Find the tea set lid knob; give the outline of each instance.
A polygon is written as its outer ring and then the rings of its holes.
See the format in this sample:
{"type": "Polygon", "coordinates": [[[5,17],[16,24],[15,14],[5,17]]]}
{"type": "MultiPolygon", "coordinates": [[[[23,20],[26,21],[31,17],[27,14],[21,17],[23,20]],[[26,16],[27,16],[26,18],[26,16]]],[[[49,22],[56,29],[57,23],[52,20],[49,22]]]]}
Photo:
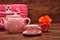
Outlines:
{"type": "Polygon", "coordinates": [[[15,15],[17,15],[16,11],[14,14],[15,15]]]}

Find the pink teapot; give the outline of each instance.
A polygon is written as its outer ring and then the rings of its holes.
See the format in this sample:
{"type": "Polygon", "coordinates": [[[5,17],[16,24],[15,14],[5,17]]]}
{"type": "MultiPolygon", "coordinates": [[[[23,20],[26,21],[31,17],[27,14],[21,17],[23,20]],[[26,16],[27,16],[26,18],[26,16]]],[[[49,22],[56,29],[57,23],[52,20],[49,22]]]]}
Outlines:
{"type": "Polygon", "coordinates": [[[14,13],[14,15],[10,15],[6,16],[6,19],[2,18],[4,25],[5,30],[6,30],[11,33],[21,33],[24,29],[26,25],[28,24],[30,24],[30,19],[28,18],[19,17],[21,16],[16,14],[18,13],[14,13]],[[26,24],[26,20],[28,20],[28,23],[26,24]]]}

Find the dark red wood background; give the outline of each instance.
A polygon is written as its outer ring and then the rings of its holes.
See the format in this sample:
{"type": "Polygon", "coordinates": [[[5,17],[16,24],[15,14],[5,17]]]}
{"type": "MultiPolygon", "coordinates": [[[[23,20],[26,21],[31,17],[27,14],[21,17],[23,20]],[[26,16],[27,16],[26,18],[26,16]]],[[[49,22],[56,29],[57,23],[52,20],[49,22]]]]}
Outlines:
{"type": "Polygon", "coordinates": [[[28,6],[28,12],[29,10],[28,14],[29,13],[28,15],[29,19],[30,17],[32,22],[30,23],[38,23],[39,16],[40,18],[42,15],[46,15],[46,14],[50,16],[53,20],[54,23],[60,23],[60,0],[0,0],[0,4],[27,4],[28,6]]]}

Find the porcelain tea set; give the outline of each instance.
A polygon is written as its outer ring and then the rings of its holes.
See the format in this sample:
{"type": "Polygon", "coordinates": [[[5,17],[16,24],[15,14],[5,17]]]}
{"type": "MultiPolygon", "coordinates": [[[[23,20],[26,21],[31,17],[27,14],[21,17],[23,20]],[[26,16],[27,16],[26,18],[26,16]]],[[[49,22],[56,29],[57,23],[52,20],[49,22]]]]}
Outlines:
{"type": "Polygon", "coordinates": [[[18,13],[14,13],[14,15],[12,15],[6,16],[5,20],[4,18],[2,18],[4,25],[4,29],[9,32],[12,33],[21,33],[22,31],[23,34],[27,34],[32,35],[41,34],[41,27],[40,29],[39,25],[34,24],[30,24],[30,22],[31,22],[29,18],[23,18],[19,15],[16,14],[18,13]],[[26,23],[26,20],[28,20],[28,23],[26,23]]]}
{"type": "Polygon", "coordinates": [[[48,31],[49,27],[50,27],[50,22],[51,22],[51,19],[49,18],[49,16],[43,16],[39,19],[39,24],[30,24],[31,21],[31,19],[27,17],[28,13],[27,13],[28,11],[27,11],[27,5],[24,5],[24,4],[11,4],[11,5],[6,5],[4,4],[4,5],[0,5],[0,10],[2,10],[5,9],[5,12],[4,11],[0,11],[0,28],[4,28],[8,33],[22,33],[26,35],[38,35],[38,34],[41,34],[43,31],[48,31]],[[3,15],[5,15],[4,18],[3,15]],[[46,19],[48,20],[46,21],[46,19]],[[26,22],[27,20],[28,22],[26,22]],[[3,6],[1,7],[1,6],[3,6]],[[2,17],[1,17],[2,16],[2,17]],[[1,21],[2,20],[2,21],[1,21]]]}
{"type": "MultiPolygon", "coordinates": [[[[17,11],[19,12],[12,12],[8,6],[8,8],[6,12],[6,13],[10,14],[8,13],[13,13],[15,15],[6,15],[6,17],[5,18],[1,18],[1,19],[3,23],[4,28],[7,32],[12,33],[22,33],[28,35],[35,35],[43,33],[41,31],[41,30],[40,26],[37,24],[30,24],[31,20],[32,19],[25,17],[27,16],[23,17],[20,17],[22,16],[17,14],[21,12],[17,11]],[[26,20],[28,20],[28,23],[26,23],[26,20]]],[[[2,11],[1,13],[3,13],[2,11]]],[[[18,9],[17,8],[17,10],[18,10],[18,9]]]]}

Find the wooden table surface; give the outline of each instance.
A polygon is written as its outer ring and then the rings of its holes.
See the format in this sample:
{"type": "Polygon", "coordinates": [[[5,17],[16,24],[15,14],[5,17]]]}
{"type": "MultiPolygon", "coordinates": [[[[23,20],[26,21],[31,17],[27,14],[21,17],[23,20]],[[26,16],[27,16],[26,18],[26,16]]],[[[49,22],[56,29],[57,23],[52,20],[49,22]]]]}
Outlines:
{"type": "Polygon", "coordinates": [[[56,23],[52,24],[50,29],[49,32],[45,33],[42,33],[42,35],[33,37],[27,37],[22,34],[23,33],[19,34],[9,34],[5,31],[0,31],[0,40],[60,40],[60,23],[56,23]]]}

